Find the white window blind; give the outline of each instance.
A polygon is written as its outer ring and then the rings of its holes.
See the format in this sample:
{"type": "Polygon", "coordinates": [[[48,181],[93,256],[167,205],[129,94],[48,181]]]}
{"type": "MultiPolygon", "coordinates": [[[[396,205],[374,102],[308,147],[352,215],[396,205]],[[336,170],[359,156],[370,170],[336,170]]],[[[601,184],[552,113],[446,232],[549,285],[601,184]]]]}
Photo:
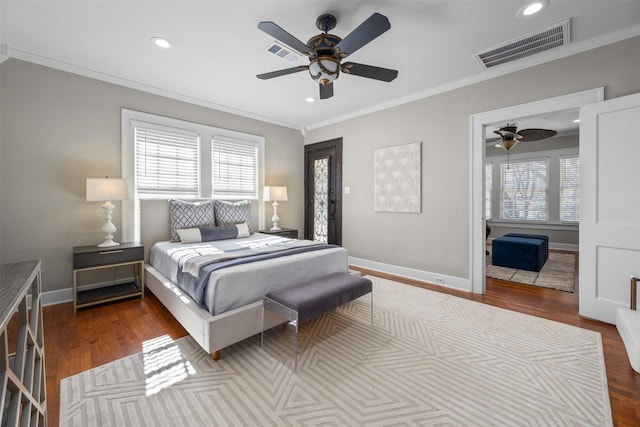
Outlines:
{"type": "Polygon", "coordinates": [[[212,185],[214,197],[221,197],[235,199],[258,198],[258,145],[247,141],[240,141],[215,136],[212,140],[212,185]]]}
{"type": "Polygon", "coordinates": [[[580,216],[580,161],[579,157],[564,157],[560,159],[560,220],[563,222],[579,222],[580,216]]]}
{"type": "Polygon", "coordinates": [[[492,199],[492,168],[493,164],[488,162],[485,166],[485,219],[489,221],[492,217],[492,205],[491,207],[492,199]]]}
{"type": "Polygon", "coordinates": [[[199,135],[194,132],[185,132],[180,130],[160,129],[151,125],[137,124],[134,129],[135,147],[135,163],[136,185],[138,197],[199,197],[199,135]]]}
{"type": "Polygon", "coordinates": [[[549,217],[548,208],[548,178],[549,172],[548,159],[540,159],[517,162],[505,163],[501,164],[501,218],[505,220],[528,221],[548,221],[549,217]]]}

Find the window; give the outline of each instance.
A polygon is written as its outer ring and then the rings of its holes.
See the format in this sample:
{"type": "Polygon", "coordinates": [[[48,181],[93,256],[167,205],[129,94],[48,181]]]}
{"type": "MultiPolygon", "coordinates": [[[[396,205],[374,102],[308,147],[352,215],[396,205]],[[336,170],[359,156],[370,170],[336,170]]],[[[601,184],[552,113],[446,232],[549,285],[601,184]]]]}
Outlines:
{"type": "Polygon", "coordinates": [[[501,180],[502,184],[501,195],[501,219],[520,221],[545,221],[549,220],[548,203],[548,175],[549,163],[548,159],[541,159],[501,164],[501,180]]]}
{"type": "MultiPolygon", "coordinates": [[[[138,241],[140,234],[140,199],[167,199],[171,198],[192,199],[222,198],[226,200],[241,199],[259,200],[259,191],[264,181],[264,137],[130,110],[122,109],[122,175],[129,183],[131,200],[123,202],[123,239],[138,241]]],[[[263,207],[258,203],[259,212],[263,207]]]]}
{"type": "Polygon", "coordinates": [[[492,217],[492,205],[491,207],[492,199],[492,168],[493,164],[488,162],[485,166],[485,219],[489,221],[492,217]]]}
{"type": "Polygon", "coordinates": [[[562,157],[560,160],[560,220],[563,222],[579,222],[580,216],[580,161],[579,157],[562,157]]]}
{"type": "Polygon", "coordinates": [[[228,198],[258,198],[257,166],[258,160],[258,145],[249,143],[242,141],[225,140],[219,137],[214,137],[212,141],[212,163],[213,167],[212,180],[213,195],[228,198]]]}
{"type": "Polygon", "coordinates": [[[138,124],[134,125],[135,150],[136,192],[139,198],[185,196],[190,197],[199,197],[199,138],[198,134],[191,132],[180,133],[175,129],[164,130],[154,129],[149,125],[138,124]]]}

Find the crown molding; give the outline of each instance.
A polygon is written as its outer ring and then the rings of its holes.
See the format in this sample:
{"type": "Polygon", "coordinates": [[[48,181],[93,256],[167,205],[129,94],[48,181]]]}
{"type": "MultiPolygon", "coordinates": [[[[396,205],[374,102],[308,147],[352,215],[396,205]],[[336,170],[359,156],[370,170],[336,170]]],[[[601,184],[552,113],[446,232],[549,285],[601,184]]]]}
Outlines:
{"type": "Polygon", "coordinates": [[[144,84],[134,81],[125,79],[98,71],[70,64],[17,49],[9,47],[8,52],[9,57],[29,62],[67,72],[122,86],[152,94],[228,113],[276,125],[299,130],[301,127],[295,124],[274,119],[249,112],[210,102],[206,100],[144,84]]]}
{"type": "Polygon", "coordinates": [[[348,114],[312,124],[305,125],[307,131],[323,127],[404,104],[433,96],[484,81],[542,64],[631,38],[640,35],[640,24],[615,32],[609,33],[600,37],[581,42],[573,42],[556,50],[547,51],[540,54],[494,68],[473,76],[423,91],[404,97],[395,99],[388,102],[375,105],[363,110],[359,110],[348,114]]]}

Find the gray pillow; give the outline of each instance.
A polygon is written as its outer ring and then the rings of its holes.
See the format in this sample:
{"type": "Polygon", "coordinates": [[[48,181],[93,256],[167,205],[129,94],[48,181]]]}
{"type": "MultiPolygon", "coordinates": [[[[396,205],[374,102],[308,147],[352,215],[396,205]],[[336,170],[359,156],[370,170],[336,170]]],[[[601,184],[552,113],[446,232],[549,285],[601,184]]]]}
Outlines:
{"type": "Polygon", "coordinates": [[[243,238],[250,236],[247,223],[241,223],[243,224],[230,225],[226,225],[209,228],[199,227],[201,228],[182,229],[178,229],[177,232],[182,243],[198,243],[212,241],[243,238]]]}
{"type": "Polygon", "coordinates": [[[176,230],[181,229],[197,228],[202,227],[209,228],[215,226],[214,204],[213,200],[194,202],[172,199],[169,201],[170,207],[170,218],[171,242],[179,242],[180,238],[176,230]]]}
{"type": "Polygon", "coordinates": [[[236,202],[220,201],[222,200],[215,200],[215,213],[216,225],[220,226],[221,225],[247,223],[248,225],[250,235],[254,233],[251,224],[251,212],[250,210],[251,202],[247,200],[236,202]]]}

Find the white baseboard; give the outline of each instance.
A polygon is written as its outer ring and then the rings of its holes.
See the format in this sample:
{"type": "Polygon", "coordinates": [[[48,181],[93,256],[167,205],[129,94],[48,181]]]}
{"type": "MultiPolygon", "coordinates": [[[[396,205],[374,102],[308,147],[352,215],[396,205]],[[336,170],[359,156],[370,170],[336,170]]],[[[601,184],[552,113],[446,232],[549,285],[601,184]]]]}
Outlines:
{"type": "Polygon", "coordinates": [[[556,243],[550,242],[549,245],[550,249],[552,249],[570,251],[578,252],[579,250],[579,245],[575,244],[570,244],[556,243]]]}
{"type": "Polygon", "coordinates": [[[471,292],[471,284],[469,279],[410,268],[392,265],[349,256],[349,264],[355,266],[390,274],[402,277],[421,281],[453,289],[471,292]]]}
{"type": "Polygon", "coordinates": [[[42,293],[42,298],[43,306],[46,306],[59,304],[73,301],[73,287],[64,289],[51,291],[47,291],[42,293]]]}

